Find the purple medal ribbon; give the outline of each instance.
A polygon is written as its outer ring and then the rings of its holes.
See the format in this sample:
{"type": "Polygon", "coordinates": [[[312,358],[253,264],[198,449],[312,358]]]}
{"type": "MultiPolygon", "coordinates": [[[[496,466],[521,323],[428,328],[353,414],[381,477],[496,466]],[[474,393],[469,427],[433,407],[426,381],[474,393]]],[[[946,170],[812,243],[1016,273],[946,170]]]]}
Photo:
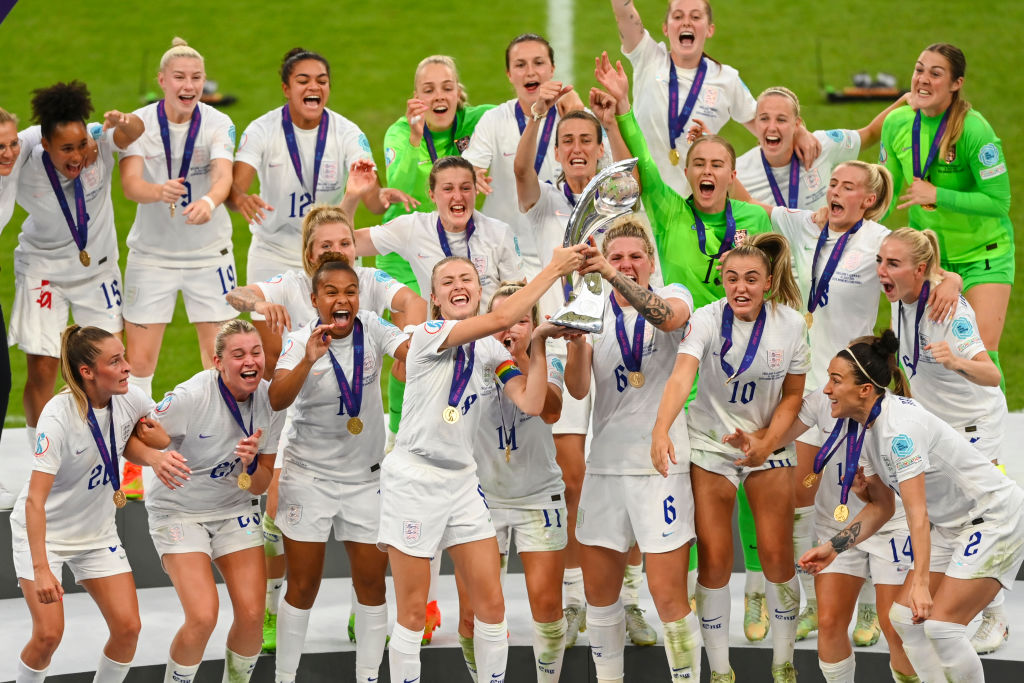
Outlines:
{"type": "MultiPolygon", "coordinates": [[[[842,431],[842,427],[843,419],[838,419],[835,424],[831,433],[828,438],[820,448],[814,457],[813,466],[813,472],[818,475],[825,468],[838,446],[836,442],[842,431]]],[[[850,436],[848,431],[847,437],[850,436]]]]}
{"type": "Polygon", "coordinates": [[[912,153],[914,178],[925,179],[931,165],[937,156],[948,121],[950,111],[948,107],[943,115],[931,144],[928,155],[922,168],[920,161],[921,150],[920,143],[921,120],[922,116],[920,109],[916,112],[912,129],[912,153]]]}
{"type": "Polygon", "coordinates": [[[164,100],[160,100],[157,104],[156,111],[164,150],[168,176],[170,179],[187,178],[201,121],[201,114],[198,105],[194,108],[188,130],[180,169],[177,176],[172,175],[172,153],[170,147],[170,138],[169,125],[165,110],[164,100]]]}
{"type": "Polygon", "coordinates": [[[840,503],[844,505],[848,502],[849,493],[856,475],[861,452],[868,425],[876,419],[880,413],[882,404],[882,397],[879,397],[873,406],[863,430],[858,437],[858,423],[852,418],[848,418],[848,427],[847,450],[845,466],[841,488],[840,503]]]}
{"type": "Polygon", "coordinates": [[[706,58],[702,57],[681,112],[678,108],[679,94],[678,78],[675,65],[670,58],[669,65],[669,97],[668,110],[669,142],[672,150],[676,150],[676,138],[682,134],[691,114],[704,81],[708,67],[706,58]]]}
{"type": "Polygon", "coordinates": [[[701,253],[710,258],[718,258],[724,253],[734,247],[734,241],[737,228],[736,222],[731,207],[731,201],[727,200],[725,209],[726,231],[718,250],[714,255],[708,254],[706,250],[706,231],[705,226],[696,209],[691,197],[687,200],[690,204],[694,221],[694,226],[698,234],[698,242],[701,253]]]}
{"type": "Polygon", "coordinates": [[[577,200],[574,194],[569,186],[567,182],[563,181],[562,187],[563,189],[563,193],[570,205],[575,208],[577,204],[577,200]]]}
{"type": "Polygon", "coordinates": [[[94,411],[91,402],[88,403],[87,418],[88,424],[106,471],[106,476],[115,492],[120,490],[120,471],[118,455],[116,448],[113,404],[113,397],[111,397],[109,405],[110,409],[110,424],[109,431],[110,443],[109,450],[105,442],[94,411]]]}
{"type": "MultiPolygon", "coordinates": [[[[427,146],[429,155],[432,162],[436,162],[438,158],[438,154],[435,145],[432,134],[424,117],[422,136],[427,146]]],[[[451,144],[454,146],[455,137],[458,124],[458,114],[456,114],[450,129],[451,144]]]]}
{"type": "Polygon", "coordinates": [[[728,378],[726,383],[730,382],[750,367],[756,355],[766,322],[766,314],[765,308],[763,304],[753,327],[739,368],[734,372],[732,365],[726,361],[726,354],[732,347],[732,334],[734,314],[730,306],[727,302],[724,308],[721,329],[721,335],[724,339],[720,354],[720,364],[728,378]]]}
{"type": "MultiPolygon", "coordinates": [[[[237,401],[226,386],[218,373],[218,384],[221,395],[228,409],[235,421],[241,429],[246,437],[252,436],[253,432],[253,418],[255,401],[254,396],[250,396],[250,417],[248,430],[246,429],[237,401]]],[[[247,473],[251,475],[256,471],[258,464],[258,457],[255,457],[248,466],[247,473]]]]}
{"type": "MultiPolygon", "coordinates": [[[[625,327],[623,311],[616,301],[614,293],[610,295],[611,306],[615,315],[615,322],[616,336],[624,366],[628,372],[639,372],[641,368],[646,320],[638,311],[634,327],[632,344],[628,338],[625,327]]],[[[647,291],[653,291],[649,286],[647,291]]]]}
{"type": "Polygon", "coordinates": [[[833,247],[822,273],[820,281],[815,276],[819,256],[828,240],[828,223],[823,227],[819,235],[812,262],[810,291],[808,296],[807,309],[809,313],[813,313],[816,308],[825,305],[824,300],[828,290],[830,281],[839,263],[848,240],[862,227],[863,219],[861,219],[851,228],[840,236],[833,247]]]}
{"type": "MultiPolygon", "coordinates": [[[[538,146],[535,158],[534,165],[535,172],[539,174],[541,168],[545,160],[557,113],[556,107],[552,106],[549,109],[541,135],[538,141],[538,146]]],[[[514,107],[515,115],[517,122],[520,135],[522,135],[526,126],[526,119],[518,100],[514,107]]]]}
{"type": "Polygon", "coordinates": [[[449,407],[456,407],[460,401],[463,394],[473,373],[475,358],[475,341],[468,344],[468,354],[462,346],[458,346],[454,362],[454,369],[448,401],[449,407]]]}
{"type": "Polygon", "coordinates": [[[772,168],[769,164],[762,149],[760,152],[762,162],[773,196],[775,202],[777,206],[793,209],[798,208],[800,168],[799,161],[795,153],[791,156],[790,167],[788,198],[788,203],[784,203],[783,197],[773,172],[772,168]]]}
{"type": "Polygon", "coordinates": [[[88,215],[86,211],[86,206],[84,188],[79,175],[73,181],[75,200],[76,217],[72,217],[69,205],[59,178],[48,153],[44,151],[42,155],[42,162],[51,186],[67,223],[73,239],[80,252],[85,250],[88,239],[88,215]]]}
{"type": "MultiPolygon", "coordinates": [[[[301,185],[305,188],[301,162],[293,125],[288,105],[283,105],[282,110],[282,126],[292,165],[301,185]]],[[[329,118],[326,109],[322,113],[318,130],[314,156],[314,174],[312,188],[310,192],[315,202],[320,170],[325,151],[329,125],[329,118]]]]}
{"type": "MultiPolygon", "coordinates": [[[[446,232],[439,217],[437,220],[436,227],[441,248],[446,257],[452,256],[452,252],[446,234],[446,232]]],[[[465,231],[466,237],[467,259],[471,260],[471,254],[470,243],[475,227],[474,220],[470,218],[465,231]]]]}
{"type": "MultiPolygon", "coordinates": [[[[902,357],[903,364],[911,370],[908,380],[916,374],[916,369],[919,361],[920,347],[920,323],[923,317],[926,305],[930,292],[930,284],[926,279],[918,297],[917,308],[915,315],[914,338],[914,351],[913,360],[912,364],[907,356],[902,357]]],[[[898,323],[897,336],[901,341],[902,333],[903,311],[903,303],[901,299],[899,304],[898,313],[899,319],[898,323]]]]}
{"type": "MultiPolygon", "coordinates": [[[[338,415],[344,415],[346,410],[350,417],[358,417],[361,407],[363,378],[364,342],[363,327],[361,322],[357,317],[354,322],[353,337],[353,379],[351,385],[347,382],[344,371],[332,351],[328,347],[328,353],[340,391],[340,403],[338,415]]],[[[319,318],[316,325],[323,324],[319,318]]]]}

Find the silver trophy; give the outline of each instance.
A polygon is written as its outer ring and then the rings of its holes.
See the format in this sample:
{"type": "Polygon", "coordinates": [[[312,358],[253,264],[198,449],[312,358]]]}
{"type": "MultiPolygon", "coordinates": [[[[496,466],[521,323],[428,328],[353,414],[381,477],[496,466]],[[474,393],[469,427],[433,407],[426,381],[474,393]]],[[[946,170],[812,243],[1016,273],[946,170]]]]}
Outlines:
{"type": "MultiPolygon", "coordinates": [[[[616,162],[599,172],[587,185],[570,215],[563,242],[565,248],[586,242],[591,237],[601,234],[618,218],[632,212],[640,194],[639,186],[632,174],[638,159],[634,158],[616,162]]],[[[603,312],[604,302],[602,277],[597,273],[590,273],[583,277],[573,274],[563,277],[566,296],[566,305],[559,309],[549,320],[553,323],[591,333],[600,333],[603,328],[603,312]]]]}

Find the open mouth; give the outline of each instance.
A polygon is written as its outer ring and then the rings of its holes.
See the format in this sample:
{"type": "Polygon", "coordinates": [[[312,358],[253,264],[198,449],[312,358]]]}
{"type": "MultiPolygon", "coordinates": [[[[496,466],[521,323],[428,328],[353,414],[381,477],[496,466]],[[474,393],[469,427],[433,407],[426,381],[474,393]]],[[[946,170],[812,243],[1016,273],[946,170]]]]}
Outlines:
{"type": "Polygon", "coordinates": [[[320,106],[322,99],[319,95],[309,95],[303,98],[303,103],[310,106],[320,106]]]}
{"type": "Polygon", "coordinates": [[[530,81],[525,83],[524,84],[524,88],[527,92],[532,93],[536,92],[540,85],[540,82],[536,81],[530,81]]]}
{"type": "Polygon", "coordinates": [[[695,36],[693,32],[688,30],[680,32],[678,40],[681,46],[685,48],[689,48],[693,46],[695,42],[695,36]]]}
{"type": "Polygon", "coordinates": [[[752,301],[749,297],[742,295],[737,296],[733,299],[733,303],[739,305],[744,305],[748,304],[752,301]]]}
{"type": "Polygon", "coordinates": [[[450,303],[457,306],[468,305],[470,300],[467,294],[456,294],[450,298],[450,303]]]}
{"type": "Polygon", "coordinates": [[[256,369],[241,371],[240,375],[242,379],[249,380],[254,379],[259,377],[259,373],[256,369]]]}
{"type": "Polygon", "coordinates": [[[782,140],[781,136],[775,135],[765,135],[765,145],[769,147],[773,147],[777,146],[781,144],[782,140]]]}
{"type": "Polygon", "coordinates": [[[582,168],[587,166],[588,163],[586,158],[582,157],[576,157],[569,160],[569,165],[572,167],[582,168]]]}
{"type": "Polygon", "coordinates": [[[831,215],[834,216],[841,214],[844,210],[844,206],[837,202],[832,201],[829,206],[831,215]]]}
{"type": "Polygon", "coordinates": [[[511,349],[513,343],[511,338],[506,338],[503,342],[504,346],[508,349],[511,349]]]}
{"type": "Polygon", "coordinates": [[[701,197],[706,199],[711,197],[715,193],[716,186],[714,182],[710,180],[704,179],[699,182],[698,187],[698,192],[700,193],[701,197]]]}
{"type": "Polygon", "coordinates": [[[452,216],[461,217],[465,215],[467,210],[466,205],[462,203],[458,203],[450,205],[449,209],[452,216]]]}
{"type": "Polygon", "coordinates": [[[342,326],[347,325],[351,318],[351,312],[347,310],[340,310],[332,312],[332,319],[334,323],[342,326]]]}
{"type": "Polygon", "coordinates": [[[178,100],[184,104],[192,104],[196,99],[194,94],[190,95],[179,95],[178,100]]]}
{"type": "Polygon", "coordinates": [[[442,103],[433,106],[431,111],[435,114],[441,115],[446,113],[449,109],[448,104],[442,103]]]}
{"type": "Polygon", "coordinates": [[[895,286],[893,282],[880,281],[883,290],[887,295],[895,293],[895,286]]]}

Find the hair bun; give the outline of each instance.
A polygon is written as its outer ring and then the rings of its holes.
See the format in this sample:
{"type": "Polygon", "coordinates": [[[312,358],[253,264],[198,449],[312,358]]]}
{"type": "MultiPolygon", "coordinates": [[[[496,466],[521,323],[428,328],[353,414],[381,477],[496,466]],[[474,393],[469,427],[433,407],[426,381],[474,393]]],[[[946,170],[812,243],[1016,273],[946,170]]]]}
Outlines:
{"type": "Polygon", "coordinates": [[[896,354],[899,349],[899,340],[895,333],[892,329],[886,329],[872,345],[874,351],[879,354],[888,356],[896,354]]]}
{"type": "Polygon", "coordinates": [[[285,62],[299,54],[305,53],[308,51],[304,48],[300,47],[294,47],[286,53],[283,59],[285,62]]]}
{"type": "Polygon", "coordinates": [[[172,40],[172,44],[171,42],[172,47],[189,46],[186,40],[180,37],[175,36],[172,40]]]}

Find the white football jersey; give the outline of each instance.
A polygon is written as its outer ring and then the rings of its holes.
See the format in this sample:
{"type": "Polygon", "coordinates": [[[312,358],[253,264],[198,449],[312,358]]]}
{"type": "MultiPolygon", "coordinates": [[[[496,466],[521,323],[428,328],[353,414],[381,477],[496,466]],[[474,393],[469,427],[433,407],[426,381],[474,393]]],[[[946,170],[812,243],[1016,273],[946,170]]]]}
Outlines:
{"type": "MultiPolygon", "coordinates": [[[[356,314],[364,329],[362,395],[358,416],[364,425],[362,431],[355,436],[345,427],[352,416],[345,407],[330,356],[326,353],[313,364],[298,395],[292,405],[293,412],[284,453],[284,468],[298,467],[324,478],[352,483],[369,481],[378,477],[385,444],[385,427],[380,381],[385,355],[393,357],[394,351],[408,338],[401,330],[371,311],[361,310],[356,314]]],[[[314,318],[290,335],[277,364],[277,370],[292,370],[303,360],[308,339],[317,322],[314,318]]],[[[331,340],[330,347],[350,386],[353,380],[354,362],[353,333],[346,337],[331,340]]]]}
{"type": "MultiPolygon", "coordinates": [[[[642,387],[636,388],[629,384],[627,371],[616,335],[616,319],[610,301],[606,299],[604,307],[604,331],[599,335],[591,335],[589,340],[593,347],[592,370],[594,389],[592,420],[593,435],[587,465],[587,471],[597,474],[640,475],[657,474],[650,457],[651,434],[657,414],[657,405],[674,366],[676,351],[687,326],[670,332],[662,332],[649,323],[645,324],[641,369],[645,380],[642,387]]],[[[685,420],[679,419],[674,422],[669,432],[676,449],[677,464],[669,464],[669,473],[689,471],[689,442],[685,420]]],[[[654,291],[660,298],[683,300],[692,312],[693,304],[691,293],[682,284],[671,284],[654,291]]],[[[638,314],[634,307],[627,305],[621,308],[627,338],[632,349],[634,327],[638,314]]]]}
{"type": "MultiPolygon", "coordinates": [[[[691,318],[688,333],[679,345],[678,352],[696,357],[700,361],[697,396],[688,407],[687,422],[692,447],[740,458],[741,452],[720,440],[738,428],[751,433],[768,426],[781,398],[783,383],[788,374],[806,374],[810,366],[810,353],[806,340],[807,333],[804,319],[798,312],[785,305],[765,304],[766,320],[761,340],[751,366],[727,384],[728,376],[721,366],[721,350],[725,340],[721,334],[723,312],[727,300],[723,298],[698,309],[691,318]]],[[[746,322],[734,317],[732,335],[732,346],[725,355],[734,372],[740,368],[755,322],[746,322]]]]}
{"type": "MultiPolygon", "coordinates": [[[[443,421],[442,414],[448,406],[458,347],[440,349],[452,329],[461,321],[430,320],[414,328],[406,361],[407,381],[404,400],[406,407],[396,445],[389,458],[406,459],[461,473],[474,473],[476,465],[472,455],[483,410],[479,404],[481,391],[497,382],[502,386],[521,373],[506,348],[491,336],[475,341],[474,365],[472,373],[455,407],[459,415],[459,420],[451,424],[443,421]]],[[[462,346],[467,360],[470,344],[462,346]]]]}
{"type": "MultiPolygon", "coordinates": [[[[263,294],[266,301],[284,306],[287,310],[292,322],[292,329],[298,331],[306,322],[317,319],[317,312],[311,302],[312,280],[303,270],[290,270],[267,280],[256,284],[263,294]]],[[[356,266],[355,270],[358,277],[360,309],[372,311],[380,315],[390,310],[394,296],[405,286],[383,271],[373,268],[356,266]]]]}
{"type": "Polygon", "coordinates": [[[970,359],[986,350],[980,335],[975,313],[965,298],[961,295],[954,317],[939,324],[929,319],[930,310],[926,309],[920,321],[920,335],[914,334],[918,303],[903,304],[896,302],[891,305],[891,326],[897,332],[900,342],[899,358],[915,399],[928,410],[956,428],[964,428],[984,419],[1002,420],[1008,412],[1005,396],[998,386],[980,386],[940,364],[924,347],[932,343],[947,342],[952,353],[959,358],[970,359]],[[918,345],[919,358],[915,370],[913,366],[915,339],[918,345]]]}
{"type": "MultiPolygon", "coordinates": [[[[812,357],[806,385],[808,389],[823,385],[827,378],[827,368],[832,358],[855,338],[872,334],[877,317],[881,289],[877,278],[876,257],[881,243],[890,232],[884,225],[865,219],[860,229],[847,241],[838,265],[829,283],[825,305],[819,304],[815,309],[809,335],[812,357]]],[[[806,312],[810,292],[812,267],[821,229],[812,221],[812,211],[794,210],[777,207],[771,213],[773,229],[786,237],[790,245],[794,270],[801,295],[801,311],[806,312]]],[[[814,275],[819,279],[841,234],[830,230],[825,244],[820,253],[814,275]]]]}
{"type": "MultiPolygon", "coordinates": [[[[223,202],[214,209],[208,222],[200,225],[187,225],[183,209],[210,192],[212,184],[211,173],[213,160],[233,161],[235,130],[230,118],[211,106],[198,103],[201,120],[185,185],[187,192],[178,203],[174,218],[170,214],[169,205],[161,201],[137,205],[135,220],[126,240],[134,261],[139,264],[168,267],[196,267],[220,264],[223,256],[232,252],[232,231],[230,218],[223,202]]],[[[145,123],[145,133],[127,148],[122,158],[137,156],[143,159],[143,179],[148,183],[162,184],[168,180],[167,163],[157,113],[157,102],[134,111],[145,123]]],[[[171,154],[171,169],[176,179],[180,169],[190,122],[168,124],[171,154]]]]}
{"type": "Polygon", "coordinates": [[[943,420],[929,412],[914,400],[888,394],[883,400],[881,413],[868,432],[861,460],[865,476],[876,474],[891,488],[899,494],[899,484],[920,474],[924,474],[928,519],[936,526],[955,530],[979,518],[992,519],[1018,510],[1024,500],[1024,492],[943,420]]]}
{"type": "MultiPolygon", "coordinates": [[[[820,386],[805,394],[798,419],[807,426],[820,428],[823,439],[828,440],[835,429],[841,429],[841,433],[833,443],[831,456],[821,473],[815,500],[815,524],[820,538],[838,533],[847,527],[847,522],[841,523],[834,520],[834,510],[841,502],[842,480],[845,472],[848,425],[846,419],[838,419],[831,416],[831,403],[820,386]]],[[[880,533],[907,529],[907,523],[901,499],[897,496],[895,511],[891,519],[882,526],[880,533]]],[[[852,490],[848,496],[849,519],[853,519],[866,506],[852,490]]],[[[864,464],[863,448],[858,464],[864,464]]],[[[858,434],[864,429],[858,425],[858,434]]]]}
{"type": "Polygon", "coordinates": [[[18,133],[19,145],[19,154],[13,163],[12,172],[6,176],[0,176],[0,233],[12,217],[16,200],[18,181],[19,176],[33,150],[41,141],[40,126],[32,126],[18,133]]]}
{"type": "Polygon", "coordinates": [[[669,82],[669,68],[676,68],[679,90],[678,105],[681,111],[696,74],[696,69],[685,69],[674,66],[665,44],[655,41],[646,30],[644,36],[632,52],[623,53],[633,65],[633,103],[637,119],[664,182],[684,198],[690,196],[691,189],[684,175],[685,158],[688,150],[687,133],[694,118],[699,118],[712,133],[718,133],[730,119],[743,123],[751,121],[756,113],[756,101],[733,67],[709,61],[706,76],[688,122],[675,142],[680,158],[679,165],[673,165],[669,159],[670,144],[668,122],[669,82]]]}
{"type": "MultiPolygon", "coordinates": [[[[861,143],[859,131],[843,129],[817,130],[812,135],[821,143],[821,151],[809,170],[799,163],[799,192],[797,196],[797,209],[813,211],[826,205],[826,196],[832,172],[840,163],[857,158],[861,143]]],[[[737,158],[736,163],[737,177],[755,201],[775,206],[776,202],[762,162],[760,147],[756,146],[737,158]]],[[[787,164],[781,167],[772,167],[772,173],[781,192],[784,202],[789,202],[790,166],[787,164]]]]}
{"type": "Polygon", "coordinates": [[[244,131],[235,159],[257,169],[261,198],[272,207],[261,224],[250,224],[254,239],[286,261],[295,261],[301,250],[302,218],[315,203],[339,204],[343,196],[349,169],[354,162],[363,159],[373,161],[369,142],[358,126],[340,114],[325,108],[329,118],[327,141],[315,191],[313,187],[315,149],[319,127],[307,131],[294,126],[296,142],[301,160],[304,184],[300,182],[292,164],[282,127],[282,110],[279,106],[253,121],[244,131]]]}
{"type": "MultiPolygon", "coordinates": [[[[502,389],[495,383],[481,390],[480,399],[482,412],[473,453],[477,464],[477,473],[489,507],[504,508],[542,509],[551,507],[552,502],[562,501],[564,486],[561,470],[557,463],[551,425],[545,423],[540,416],[525,415],[508,397],[502,396],[502,389]],[[506,460],[506,447],[510,449],[506,460]]],[[[547,359],[547,382],[561,392],[564,386],[564,364],[557,356],[548,354],[547,359]]]]}
{"type": "MultiPolygon", "coordinates": [[[[473,218],[475,228],[472,238],[467,246],[466,232],[445,232],[452,256],[469,256],[480,277],[482,292],[480,310],[484,311],[501,281],[522,279],[523,275],[522,259],[516,248],[511,231],[507,224],[474,211],[473,218]]],[[[384,224],[369,228],[371,240],[380,254],[396,253],[410,263],[423,297],[429,301],[431,289],[431,275],[434,265],[445,257],[437,231],[438,212],[416,212],[399,216],[384,224]]]]}
{"type": "MultiPolygon", "coordinates": [[[[227,407],[218,387],[219,374],[214,368],[201,371],[172,390],[156,406],[155,415],[172,439],[168,449],[182,453],[192,473],[183,487],[172,491],[161,485],[153,485],[146,495],[146,507],[152,513],[170,513],[197,521],[221,520],[236,510],[248,511],[255,496],[237,486],[238,475],[246,470],[234,452],[238,442],[246,436],[227,407]]],[[[263,379],[250,399],[238,403],[239,412],[247,429],[251,423],[253,431],[262,429],[258,453],[276,453],[285,413],[271,410],[267,391],[270,383],[263,379]]]]}
{"type": "MultiPolygon", "coordinates": [[[[50,399],[44,407],[38,421],[32,470],[54,475],[53,484],[44,506],[46,526],[46,547],[52,551],[73,552],[120,544],[115,522],[114,489],[87,421],[80,416],[76,402],[66,389],[50,399]]],[[[113,414],[116,448],[119,463],[126,444],[140,418],[152,415],[154,403],[140,388],[130,385],[127,394],[113,396],[107,407],[95,411],[98,425],[108,449],[111,419],[113,414]]],[[[29,486],[26,482],[11,513],[12,534],[16,537],[25,538],[25,506],[29,486]]]]}
{"type": "MultiPolygon", "coordinates": [[[[111,198],[112,173],[118,162],[113,153],[122,151],[113,143],[113,130],[103,131],[100,123],[89,123],[88,131],[98,144],[98,156],[94,163],[82,169],[80,175],[85,197],[88,226],[86,250],[90,257],[90,266],[83,266],[79,259],[79,251],[42,163],[43,148],[41,144],[34,147],[21,172],[17,192],[17,201],[29,214],[22,226],[14,256],[16,274],[64,282],[85,279],[97,273],[100,266],[118,262],[118,247],[111,198]]],[[[65,178],[57,168],[57,174],[73,220],[76,220],[74,182],[65,178]]]]}

